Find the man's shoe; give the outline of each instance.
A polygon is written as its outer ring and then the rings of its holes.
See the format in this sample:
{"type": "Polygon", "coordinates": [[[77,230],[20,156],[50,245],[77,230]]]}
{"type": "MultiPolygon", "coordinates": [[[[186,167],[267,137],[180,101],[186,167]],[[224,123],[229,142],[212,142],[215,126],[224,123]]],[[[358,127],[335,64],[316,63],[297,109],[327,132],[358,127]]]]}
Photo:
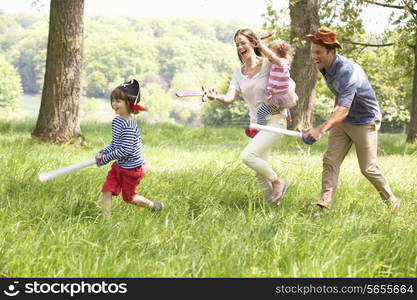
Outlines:
{"type": "Polygon", "coordinates": [[[328,212],[330,210],[324,206],[318,205],[319,209],[313,214],[314,217],[318,217],[322,216],[328,212]]]}
{"type": "Polygon", "coordinates": [[[393,197],[389,200],[389,202],[393,209],[396,213],[400,213],[401,209],[401,200],[399,198],[393,197]]]}

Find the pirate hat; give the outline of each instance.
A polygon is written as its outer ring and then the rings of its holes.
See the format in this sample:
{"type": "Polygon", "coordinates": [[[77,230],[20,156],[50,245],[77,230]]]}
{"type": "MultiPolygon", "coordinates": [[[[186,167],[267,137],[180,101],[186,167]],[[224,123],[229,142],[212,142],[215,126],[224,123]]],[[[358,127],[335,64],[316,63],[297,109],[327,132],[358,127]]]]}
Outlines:
{"type": "Polygon", "coordinates": [[[140,87],[139,83],[135,78],[131,80],[123,83],[118,86],[127,92],[130,106],[133,111],[137,111],[138,110],[143,111],[147,110],[145,108],[139,105],[139,103],[141,99],[140,91],[140,87]]]}

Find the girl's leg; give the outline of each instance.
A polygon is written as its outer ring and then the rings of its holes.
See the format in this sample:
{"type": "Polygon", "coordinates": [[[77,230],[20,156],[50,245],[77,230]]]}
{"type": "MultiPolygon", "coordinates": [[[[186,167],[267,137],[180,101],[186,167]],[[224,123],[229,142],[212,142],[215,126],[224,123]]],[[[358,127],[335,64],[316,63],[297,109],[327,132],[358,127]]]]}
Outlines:
{"type": "Polygon", "coordinates": [[[274,109],[276,109],[276,107],[272,105],[268,105],[264,103],[260,105],[257,111],[257,123],[261,125],[266,125],[267,121],[266,122],[267,116],[272,115],[274,109]]]}
{"type": "Polygon", "coordinates": [[[109,217],[112,205],[112,192],[102,192],[101,200],[102,206],[102,217],[105,219],[109,217]]]}

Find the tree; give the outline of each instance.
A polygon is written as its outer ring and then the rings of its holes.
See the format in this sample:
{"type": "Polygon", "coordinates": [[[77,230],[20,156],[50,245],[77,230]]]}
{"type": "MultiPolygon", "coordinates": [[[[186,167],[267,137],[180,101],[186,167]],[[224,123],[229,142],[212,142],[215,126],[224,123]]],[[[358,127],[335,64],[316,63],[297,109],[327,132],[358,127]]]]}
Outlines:
{"type": "Polygon", "coordinates": [[[14,63],[20,75],[22,82],[22,86],[25,93],[33,93],[35,94],[40,93],[44,82],[45,66],[47,47],[47,34],[42,25],[34,28],[29,29],[22,35],[22,39],[16,44],[16,49],[14,56],[14,63]]]}
{"type": "MultiPolygon", "coordinates": [[[[353,60],[363,67],[376,94],[382,113],[382,129],[389,130],[397,130],[405,127],[409,122],[409,99],[411,99],[411,70],[407,66],[412,65],[410,58],[412,54],[408,51],[395,53],[397,45],[391,41],[397,41],[398,29],[388,30],[382,33],[365,32],[361,16],[365,9],[364,0],[322,0],[320,4],[319,13],[321,24],[337,31],[339,40],[344,48],[337,52],[353,60]]],[[[326,87],[325,92],[319,88],[324,85],[324,79],[320,76],[316,90],[321,100],[315,102],[314,116],[317,122],[318,108],[334,104],[334,97],[326,87]]]]}
{"type": "Polygon", "coordinates": [[[11,65],[0,55],[0,109],[8,108],[12,110],[17,106],[17,100],[20,95],[22,90],[19,76],[15,68],[11,65]]]}
{"type": "Polygon", "coordinates": [[[171,109],[173,104],[170,95],[166,93],[159,84],[155,83],[151,83],[144,86],[141,90],[141,105],[142,105],[149,110],[143,115],[143,121],[150,123],[161,122],[165,122],[169,121],[169,113],[171,109]]]}
{"type": "Polygon", "coordinates": [[[22,32],[22,28],[11,15],[7,15],[0,11],[0,48],[2,51],[7,51],[18,41],[20,37],[22,32]]]}
{"type": "Polygon", "coordinates": [[[106,77],[102,72],[98,71],[93,71],[88,77],[87,87],[86,92],[88,96],[93,97],[101,97],[107,94],[107,81],[106,77]]]}
{"type": "Polygon", "coordinates": [[[292,65],[291,75],[296,83],[296,92],[299,97],[299,100],[296,106],[292,111],[293,123],[289,126],[293,129],[298,129],[311,127],[312,123],[312,112],[315,95],[316,76],[317,72],[316,68],[310,56],[310,44],[305,42],[305,36],[315,30],[319,27],[318,6],[318,0],[289,0],[290,10],[291,26],[290,37],[291,41],[296,47],[296,51],[292,65]]]}
{"type": "Polygon", "coordinates": [[[368,47],[376,48],[379,56],[379,62],[384,61],[382,69],[390,69],[390,72],[378,71],[374,68],[367,68],[368,77],[374,76],[372,84],[380,104],[384,119],[390,126],[404,124],[409,118],[407,142],[414,143],[417,139],[417,51],[417,2],[413,0],[350,0],[346,1],[336,0],[323,0],[322,7],[323,24],[334,28],[336,22],[338,35],[345,46],[343,51],[349,53],[356,52],[358,57],[368,47]],[[393,26],[391,30],[385,30],[384,36],[373,38],[367,34],[368,42],[355,41],[359,34],[364,32],[360,17],[364,5],[379,6],[398,11],[398,14],[392,13],[390,21],[393,26]],[[392,47],[392,57],[380,57],[382,47],[392,47]],[[394,69],[403,73],[397,78],[402,78],[395,83],[394,69]],[[412,92],[408,88],[408,81],[413,73],[412,92]],[[410,117],[405,115],[410,97],[410,117]],[[383,77],[391,79],[386,81],[383,77]]]}
{"type": "MultiPolygon", "coordinates": [[[[380,104],[384,119],[390,127],[400,126],[408,121],[408,117],[404,115],[408,105],[408,99],[412,98],[410,109],[411,113],[407,141],[412,142],[416,140],[417,122],[417,109],[416,105],[417,87],[416,73],[415,69],[417,64],[416,55],[417,21],[416,10],[417,1],[409,0],[319,0],[318,13],[321,25],[330,27],[338,32],[338,39],[344,44],[342,52],[347,57],[351,56],[354,61],[361,61],[364,66],[372,56],[366,48],[372,48],[377,49],[378,54],[389,55],[387,51],[383,51],[383,47],[392,46],[397,50],[393,60],[388,56],[389,60],[380,58],[378,62],[384,61],[385,68],[378,71],[374,68],[368,68],[367,73],[373,83],[378,99],[382,100],[380,104]],[[360,16],[366,4],[378,5],[394,9],[403,10],[401,15],[391,19],[394,29],[386,30],[384,34],[376,35],[365,32],[360,16]],[[414,72],[413,96],[409,96],[408,85],[404,80],[409,78],[414,72]],[[390,87],[396,88],[395,93],[389,91],[390,87]],[[414,61],[410,58],[414,55],[414,61]],[[392,69],[396,70],[394,75],[392,69]]],[[[283,36],[281,27],[287,27],[275,25],[285,19],[278,15],[272,8],[272,0],[267,0],[267,12],[265,28],[281,31],[279,36],[283,36]]],[[[295,14],[291,14],[291,10],[296,12],[297,5],[307,5],[309,1],[290,0],[291,30],[294,31],[293,25],[297,19],[295,14]]],[[[295,74],[299,69],[294,62],[292,70],[295,74]]],[[[329,100],[326,95],[320,94],[320,100],[329,100]]],[[[309,10],[305,7],[304,14],[309,14],[309,10]]],[[[297,121],[292,127],[299,126],[297,121]]],[[[318,93],[324,92],[315,88],[318,93]]],[[[294,80],[299,84],[299,79],[294,80]]],[[[301,15],[298,19],[304,19],[301,15]]],[[[306,97],[300,97],[302,101],[306,97]]],[[[308,107],[303,109],[308,111],[308,107]]],[[[328,103],[321,103],[327,105],[328,103]]]]}
{"type": "Polygon", "coordinates": [[[393,0],[377,1],[362,0],[366,3],[376,5],[393,9],[400,10],[401,14],[397,17],[392,19],[392,24],[398,26],[399,32],[397,39],[396,46],[398,55],[403,61],[406,60],[407,53],[412,52],[414,57],[414,61],[405,65],[412,66],[413,78],[412,98],[410,112],[410,120],[408,128],[407,139],[408,143],[417,143],[417,2],[414,0],[405,0],[397,1],[393,0]]]}
{"type": "Polygon", "coordinates": [[[295,47],[295,53],[291,69],[291,76],[296,83],[296,92],[299,97],[297,104],[291,111],[293,121],[288,125],[292,129],[298,129],[311,127],[313,122],[313,106],[316,95],[315,89],[317,72],[310,55],[310,45],[304,36],[316,30],[319,26],[319,0],[288,0],[289,7],[285,9],[278,10],[274,8],[274,2],[271,0],[266,0],[267,8],[267,12],[263,15],[265,19],[264,29],[275,32],[275,36],[282,39],[289,40],[291,45],[295,47]],[[288,9],[289,8],[290,25],[288,27],[288,9]]]}
{"type": "MultiPolygon", "coordinates": [[[[115,82],[123,82],[132,78],[136,78],[140,80],[149,75],[154,74],[158,74],[159,70],[157,59],[157,51],[154,45],[153,39],[144,33],[136,33],[123,29],[123,35],[119,34],[122,27],[114,27],[105,25],[94,24],[100,29],[92,32],[86,27],[86,33],[88,37],[85,42],[85,57],[83,71],[86,78],[87,87],[86,91],[88,96],[99,97],[108,97],[108,93],[107,84],[115,82]]],[[[111,84],[110,91],[115,87],[111,84]]],[[[86,25],[90,23],[86,21],[86,25]]]]}
{"type": "MultiPolygon", "coordinates": [[[[414,75],[413,82],[412,99],[412,103],[410,113],[410,121],[407,136],[407,142],[412,143],[413,143],[417,142],[417,42],[416,40],[414,46],[413,44],[414,60],[414,75]]],[[[415,36],[417,33],[416,31],[415,36]]]]}
{"type": "Polygon", "coordinates": [[[83,38],[84,22],[83,18],[84,0],[63,1],[59,0],[51,0],[49,30],[45,76],[42,94],[40,110],[36,126],[32,134],[42,140],[47,142],[58,143],[70,142],[80,144],[84,142],[79,123],[79,114],[81,91],[81,76],[83,52],[83,38]]]}

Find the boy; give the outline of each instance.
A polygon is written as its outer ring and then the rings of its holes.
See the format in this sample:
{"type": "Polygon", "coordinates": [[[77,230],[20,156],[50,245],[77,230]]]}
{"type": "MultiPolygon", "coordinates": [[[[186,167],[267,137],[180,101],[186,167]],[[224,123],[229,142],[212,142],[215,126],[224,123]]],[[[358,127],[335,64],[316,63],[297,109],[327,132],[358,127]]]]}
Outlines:
{"type": "Polygon", "coordinates": [[[99,167],[113,160],[115,160],[107,176],[105,183],[103,184],[101,201],[103,206],[103,218],[107,218],[110,214],[112,203],[112,195],[118,196],[121,191],[124,201],[138,206],[150,208],[154,210],[162,210],[164,205],[160,202],[153,202],[142,196],[136,194],[136,189],[145,174],[145,162],[144,158],[140,132],[136,122],[132,115],[147,110],[139,105],[140,99],[140,87],[138,82],[134,79],[120,85],[113,90],[110,97],[112,109],[119,115],[112,120],[112,141],[108,146],[98,152],[96,156],[96,162],[99,167]]]}

